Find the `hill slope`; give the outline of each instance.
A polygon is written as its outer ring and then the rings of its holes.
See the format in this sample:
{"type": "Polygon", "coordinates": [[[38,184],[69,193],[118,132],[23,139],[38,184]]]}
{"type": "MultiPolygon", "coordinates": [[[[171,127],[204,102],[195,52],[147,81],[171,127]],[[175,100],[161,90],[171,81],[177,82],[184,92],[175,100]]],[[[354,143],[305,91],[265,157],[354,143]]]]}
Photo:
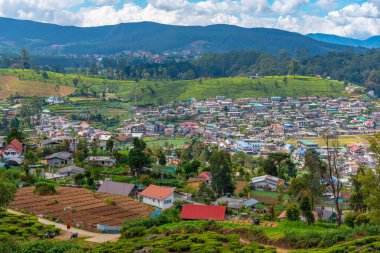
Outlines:
{"type": "Polygon", "coordinates": [[[254,49],[267,52],[277,52],[283,49],[294,53],[296,49],[306,49],[312,54],[320,54],[332,51],[352,50],[353,48],[345,46],[321,42],[300,34],[281,30],[262,28],[245,28],[227,25],[195,26],[178,26],[166,25],[148,22],[119,24],[119,25],[83,28],[83,27],[64,26],[5,18],[0,18],[0,52],[18,52],[21,47],[26,47],[36,53],[43,52],[74,54],[112,54],[127,50],[168,51],[191,49],[198,52],[224,52],[234,50],[241,50],[254,49]]]}
{"type": "Polygon", "coordinates": [[[12,76],[0,76],[0,99],[4,99],[9,97],[10,95],[33,96],[47,97],[50,96],[60,96],[64,97],[74,92],[76,88],[65,86],[56,85],[49,83],[45,83],[37,81],[23,80],[19,80],[19,78],[12,76]]]}
{"type": "Polygon", "coordinates": [[[44,78],[41,74],[31,70],[1,69],[0,75],[10,75],[18,77],[24,80],[33,80],[42,82],[59,84],[61,89],[66,85],[73,87],[73,80],[78,79],[77,90],[86,90],[88,94],[97,94],[99,97],[103,91],[108,90],[109,96],[123,99],[137,105],[157,104],[183,100],[190,98],[203,99],[212,98],[216,96],[224,96],[232,98],[250,98],[278,96],[291,97],[316,96],[333,96],[335,97],[347,95],[344,91],[344,84],[339,81],[319,79],[314,77],[298,76],[294,78],[289,75],[284,83],[284,76],[270,76],[259,79],[252,79],[245,77],[203,79],[171,81],[167,80],[159,81],[142,80],[137,82],[131,81],[112,80],[67,74],[48,72],[48,79],[44,78]]]}
{"type": "Polygon", "coordinates": [[[380,36],[374,36],[369,38],[365,40],[354,39],[346,37],[336,36],[337,35],[324,34],[316,33],[314,34],[307,34],[307,36],[314,39],[322,42],[331,43],[349,46],[357,47],[376,48],[380,48],[380,36]]]}

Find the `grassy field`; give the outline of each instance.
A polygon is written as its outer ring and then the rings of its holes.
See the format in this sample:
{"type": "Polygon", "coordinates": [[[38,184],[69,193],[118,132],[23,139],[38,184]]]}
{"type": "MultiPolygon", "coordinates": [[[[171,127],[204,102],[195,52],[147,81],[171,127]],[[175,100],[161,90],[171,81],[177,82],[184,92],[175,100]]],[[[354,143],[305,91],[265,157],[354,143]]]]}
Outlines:
{"type": "Polygon", "coordinates": [[[0,76],[0,98],[7,98],[11,95],[14,95],[18,94],[24,96],[39,96],[43,97],[54,96],[67,96],[75,91],[75,87],[61,86],[57,86],[53,84],[49,83],[45,83],[37,81],[20,80],[16,77],[12,76],[0,76]]]}
{"type": "Polygon", "coordinates": [[[145,143],[146,141],[147,146],[152,147],[158,146],[160,147],[164,145],[166,143],[175,147],[184,147],[185,143],[189,142],[189,139],[187,138],[162,138],[158,139],[150,138],[144,138],[145,143]]]}
{"type": "Polygon", "coordinates": [[[117,97],[131,102],[137,105],[157,104],[182,100],[189,98],[205,99],[214,97],[219,95],[233,98],[283,96],[295,97],[316,95],[321,96],[349,96],[344,91],[344,86],[342,82],[320,79],[314,77],[298,76],[294,78],[290,76],[287,77],[287,83],[284,82],[284,76],[271,76],[259,79],[252,79],[245,77],[219,78],[210,79],[180,80],[175,81],[165,80],[156,81],[152,80],[131,81],[119,80],[113,80],[70,74],[64,74],[48,72],[47,77],[32,70],[6,69],[0,69],[0,75],[14,76],[18,77],[22,80],[32,80],[60,85],[61,89],[65,86],[74,86],[75,81],[77,81],[77,86],[86,88],[90,94],[95,93],[99,95],[106,90],[108,91],[107,97],[117,97]]]}
{"type": "MultiPolygon", "coordinates": [[[[342,146],[359,142],[361,143],[368,144],[368,136],[364,135],[341,135],[343,136],[339,136],[339,144],[342,146]]],[[[293,145],[297,145],[297,141],[300,140],[308,140],[316,143],[320,146],[326,146],[325,142],[322,137],[312,137],[314,138],[309,138],[291,139],[285,142],[293,145]]]]}

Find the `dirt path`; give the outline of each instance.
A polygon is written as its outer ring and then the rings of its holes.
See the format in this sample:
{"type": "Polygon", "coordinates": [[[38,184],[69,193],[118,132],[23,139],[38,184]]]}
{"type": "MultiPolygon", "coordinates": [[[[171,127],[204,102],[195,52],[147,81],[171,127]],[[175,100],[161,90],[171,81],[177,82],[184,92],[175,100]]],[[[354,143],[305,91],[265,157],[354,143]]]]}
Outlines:
{"type": "MultiPolygon", "coordinates": [[[[117,241],[120,237],[120,234],[105,234],[90,232],[85,230],[74,228],[69,229],[71,230],[67,230],[66,225],[58,223],[42,218],[38,218],[38,221],[43,224],[49,225],[53,225],[57,228],[61,229],[64,233],[56,238],[59,239],[64,240],[70,238],[71,232],[76,233],[78,233],[79,237],[88,237],[85,241],[100,243],[109,242],[113,242],[117,241]]],[[[24,214],[13,210],[7,209],[8,212],[17,215],[24,215],[24,214]]]]}

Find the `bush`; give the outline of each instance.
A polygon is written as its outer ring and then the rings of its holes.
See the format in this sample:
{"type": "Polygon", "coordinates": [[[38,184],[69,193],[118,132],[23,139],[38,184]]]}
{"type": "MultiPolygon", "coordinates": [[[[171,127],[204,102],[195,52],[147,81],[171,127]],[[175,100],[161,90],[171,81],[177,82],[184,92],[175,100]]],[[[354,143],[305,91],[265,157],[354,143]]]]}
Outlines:
{"type": "Polygon", "coordinates": [[[354,214],[350,213],[346,215],[345,216],[344,221],[345,222],[343,223],[349,227],[353,228],[355,226],[355,222],[356,216],[354,214]]]}
{"type": "Polygon", "coordinates": [[[286,210],[286,215],[288,220],[291,221],[299,221],[300,216],[300,212],[299,208],[295,205],[290,205],[286,210]]]}
{"type": "Polygon", "coordinates": [[[80,249],[79,245],[73,243],[67,242],[61,242],[50,240],[38,240],[30,242],[21,245],[21,252],[24,253],[66,253],[70,251],[71,252],[79,253],[84,252],[80,249]]]}
{"type": "Polygon", "coordinates": [[[113,199],[109,198],[106,198],[102,201],[107,205],[116,205],[116,203],[113,199]]]}
{"type": "Polygon", "coordinates": [[[365,225],[369,223],[370,219],[369,215],[367,214],[361,213],[363,214],[358,214],[355,219],[355,225],[359,226],[364,224],[365,225]]]}
{"type": "Polygon", "coordinates": [[[50,195],[57,194],[57,192],[54,185],[52,184],[46,183],[42,182],[44,183],[38,183],[35,188],[33,192],[35,194],[42,195],[42,196],[46,195],[50,195]]]}

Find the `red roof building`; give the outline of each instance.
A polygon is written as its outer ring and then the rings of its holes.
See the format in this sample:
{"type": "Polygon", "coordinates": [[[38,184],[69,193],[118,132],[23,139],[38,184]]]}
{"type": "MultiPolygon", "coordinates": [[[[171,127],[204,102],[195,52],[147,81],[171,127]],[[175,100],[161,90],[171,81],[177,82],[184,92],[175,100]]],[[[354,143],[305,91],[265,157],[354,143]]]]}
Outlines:
{"type": "Polygon", "coordinates": [[[170,187],[166,187],[154,185],[150,185],[139,194],[145,204],[151,205],[157,207],[161,209],[167,209],[173,206],[173,204],[175,200],[174,194],[175,188],[170,187]]]}
{"type": "Polygon", "coordinates": [[[1,152],[2,156],[3,154],[4,159],[19,158],[22,154],[23,149],[22,144],[21,142],[16,139],[15,139],[9,143],[1,152]]]}
{"type": "Polygon", "coordinates": [[[217,206],[201,205],[185,204],[182,209],[180,216],[181,219],[198,220],[214,220],[223,221],[225,218],[226,208],[228,207],[224,206],[217,206]]]}
{"type": "Polygon", "coordinates": [[[163,200],[173,193],[175,189],[175,188],[159,186],[155,185],[150,185],[140,193],[140,196],[147,197],[159,200],[163,200]]]}

